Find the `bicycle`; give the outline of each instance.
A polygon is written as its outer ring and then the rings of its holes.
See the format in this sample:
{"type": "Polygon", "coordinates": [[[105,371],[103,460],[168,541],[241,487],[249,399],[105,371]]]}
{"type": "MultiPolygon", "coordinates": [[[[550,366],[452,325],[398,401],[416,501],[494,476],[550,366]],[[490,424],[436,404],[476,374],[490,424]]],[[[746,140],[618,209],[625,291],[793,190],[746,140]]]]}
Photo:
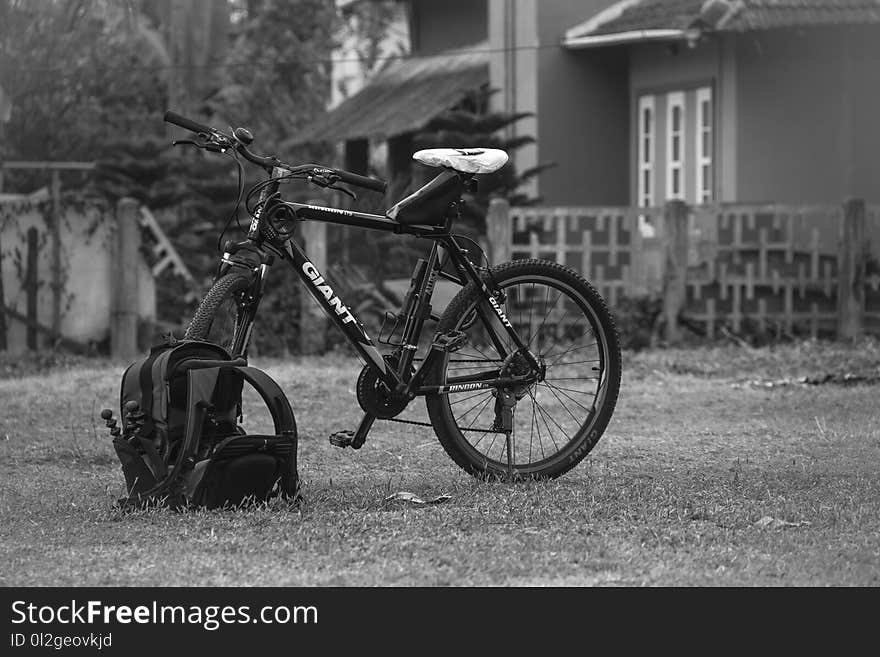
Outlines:
{"type": "MultiPolygon", "coordinates": [[[[216,277],[186,330],[185,339],[207,340],[223,345],[233,357],[245,356],[269,269],[276,257],[292,266],[308,291],[365,364],[356,384],[356,397],[365,414],[355,430],[334,432],[329,441],[339,447],[362,448],[376,419],[431,426],[449,457],[472,476],[503,479],[554,478],[572,469],[592,450],[609,424],[617,399],[621,375],[620,345],[613,318],[602,296],[578,273],[558,263],[538,259],[516,260],[490,266],[484,255],[475,265],[462,243],[469,239],[452,232],[464,191],[475,189],[476,176],[496,170],[505,164],[508,154],[496,149],[432,149],[415,153],[414,159],[443,169],[433,180],[380,215],[283,200],[280,184],[296,178],[355,196],[344,184],[384,193],[385,181],[315,164],[290,165],[272,156],[256,155],[249,148],[254,136],[241,126],[228,134],[168,111],[164,120],[196,133],[193,140],[174,141],[232,155],[242,172],[239,156],[265,170],[269,177],[252,187],[244,204],[252,218],[244,242],[226,242],[216,277]],[[384,356],[356,318],[292,236],[298,221],[320,221],[425,238],[432,242],[428,256],[417,261],[401,311],[385,315],[390,330],[380,329],[378,342],[392,347],[384,356]],[[440,315],[430,305],[436,282],[442,278],[461,288],[440,315]],[[430,423],[397,418],[416,397],[424,397],[430,423]],[[428,322],[436,323],[429,347],[419,341],[428,322]]],[[[244,192],[240,174],[237,210],[244,192]]]]}

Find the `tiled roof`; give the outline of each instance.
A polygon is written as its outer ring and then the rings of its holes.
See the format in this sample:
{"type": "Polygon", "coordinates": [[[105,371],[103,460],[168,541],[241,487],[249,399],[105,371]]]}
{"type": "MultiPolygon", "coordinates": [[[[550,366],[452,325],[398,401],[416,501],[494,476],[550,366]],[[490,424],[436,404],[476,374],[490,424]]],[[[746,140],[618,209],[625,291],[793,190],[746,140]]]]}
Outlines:
{"type": "Polygon", "coordinates": [[[880,22],[880,0],[726,0],[716,0],[709,2],[702,0],[624,0],[605,12],[605,19],[600,15],[568,31],[567,38],[661,29],[686,30],[690,28],[727,31],[745,31],[786,27],[871,23],[880,22]],[[715,11],[701,15],[703,6],[712,4],[715,11]],[[714,22],[726,13],[725,7],[731,10],[722,23],[714,22]]]}
{"type": "Polygon", "coordinates": [[[458,104],[470,92],[489,82],[488,59],[488,43],[484,43],[433,56],[397,60],[374,77],[365,87],[303,130],[290,144],[330,141],[334,142],[360,138],[385,138],[419,130],[440,113],[458,104]]]}

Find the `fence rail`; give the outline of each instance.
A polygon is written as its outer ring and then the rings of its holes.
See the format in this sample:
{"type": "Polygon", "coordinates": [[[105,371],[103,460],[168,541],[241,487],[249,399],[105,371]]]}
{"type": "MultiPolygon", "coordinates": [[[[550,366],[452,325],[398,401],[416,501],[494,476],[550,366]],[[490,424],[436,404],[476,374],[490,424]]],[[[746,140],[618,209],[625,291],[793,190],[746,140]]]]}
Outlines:
{"type": "Polygon", "coordinates": [[[623,298],[662,296],[666,338],[672,342],[680,338],[679,317],[703,328],[710,337],[723,327],[738,332],[750,321],[757,330],[851,338],[880,328],[880,271],[875,271],[871,243],[880,248],[880,207],[868,206],[860,199],[849,200],[839,206],[812,206],[773,204],[729,204],[693,207],[676,200],[655,208],[613,207],[509,207],[504,200],[494,199],[487,218],[489,248],[494,262],[529,257],[556,260],[583,273],[614,308],[623,298]]]}

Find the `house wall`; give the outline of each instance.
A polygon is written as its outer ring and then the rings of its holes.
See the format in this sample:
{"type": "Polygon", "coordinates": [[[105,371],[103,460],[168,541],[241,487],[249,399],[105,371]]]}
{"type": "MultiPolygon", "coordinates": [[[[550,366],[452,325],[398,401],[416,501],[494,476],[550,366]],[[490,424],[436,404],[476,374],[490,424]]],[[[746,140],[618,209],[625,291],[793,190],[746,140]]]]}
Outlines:
{"type": "MultiPolygon", "coordinates": [[[[528,112],[537,115],[538,103],[537,52],[538,39],[537,26],[537,0],[488,0],[488,32],[490,55],[490,86],[499,91],[489,98],[493,111],[516,113],[528,112]]],[[[505,127],[505,139],[527,136],[533,138],[536,143],[525,145],[510,153],[512,160],[518,171],[524,171],[537,165],[540,134],[537,116],[530,116],[505,127]]],[[[538,180],[532,180],[523,191],[534,197],[538,192],[538,180]]]]}
{"type": "Polygon", "coordinates": [[[493,97],[494,109],[512,112],[533,112],[535,116],[520,120],[508,130],[508,137],[533,137],[537,143],[518,148],[513,155],[518,171],[524,171],[540,163],[555,162],[557,166],[530,183],[524,191],[552,205],[579,204],[617,204],[626,202],[629,153],[618,145],[627,139],[627,76],[626,53],[621,49],[568,52],[559,45],[566,30],[586,20],[612,3],[607,0],[556,0],[552,2],[533,0],[488,0],[491,85],[501,91],[493,97]]]}
{"type": "Polygon", "coordinates": [[[422,54],[433,54],[446,50],[476,44],[487,40],[487,0],[444,0],[440,3],[436,0],[411,0],[411,35],[413,51],[422,54]]]}
{"type": "Polygon", "coordinates": [[[556,205],[614,205],[626,203],[628,199],[628,174],[630,159],[627,149],[619,147],[627,142],[629,127],[628,56],[626,48],[607,48],[572,51],[559,47],[545,47],[559,43],[566,30],[589,18],[613,3],[606,0],[558,0],[554,2],[539,2],[538,39],[542,47],[537,53],[537,109],[540,132],[537,157],[539,162],[554,162],[558,165],[540,177],[539,192],[545,203],[556,205]]]}
{"type": "Polygon", "coordinates": [[[880,114],[880,26],[774,31],[737,36],[735,44],[738,86],[737,122],[738,196],[741,201],[773,201],[806,203],[838,203],[847,196],[859,196],[873,202],[880,200],[880,133],[876,125],[880,114]]]}
{"type": "MultiPolygon", "coordinates": [[[[691,47],[679,42],[643,44],[631,47],[630,86],[630,105],[627,136],[623,143],[627,143],[632,162],[636,162],[637,144],[637,112],[639,95],[654,94],[658,104],[665,103],[665,93],[707,86],[712,87],[715,112],[714,130],[715,152],[719,155],[729,150],[726,146],[734,141],[730,107],[734,107],[735,98],[730,95],[729,87],[722,78],[719,61],[724,54],[716,41],[708,41],[691,47]]],[[[713,187],[715,199],[733,200],[735,193],[735,181],[732,176],[733,167],[722,158],[716,157],[713,187]]],[[[667,155],[665,139],[657,139],[655,146],[655,185],[657,202],[662,202],[666,187],[665,163],[667,155]]],[[[637,200],[637,181],[635,167],[628,168],[629,203],[635,204],[637,200]]],[[[685,152],[692,153],[696,147],[693,132],[685,131],[685,152]]],[[[689,175],[684,181],[687,198],[694,198],[695,180],[689,175]]],[[[693,117],[696,107],[689,97],[685,110],[686,117],[693,117]]],[[[658,105],[657,112],[665,114],[658,105]]]]}

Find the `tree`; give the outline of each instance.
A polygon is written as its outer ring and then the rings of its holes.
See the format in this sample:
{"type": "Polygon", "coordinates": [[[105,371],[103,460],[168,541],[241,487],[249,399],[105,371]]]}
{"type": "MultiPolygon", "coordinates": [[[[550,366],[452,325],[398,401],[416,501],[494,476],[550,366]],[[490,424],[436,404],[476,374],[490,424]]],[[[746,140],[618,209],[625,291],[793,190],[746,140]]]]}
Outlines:
{"type": "Polygon", "coordinates": [[[39,160],[91,160],[102,143],[115,135],[149,131],[150,120],[160,105],[161,77],[151,68],[158,64],[158,54],[135,17],[132,4],[95,0],[0,0],[0,40],[3,56],[0,60],[0,81],[12,106],[4,140],[0,145],[0,157],[39,160]]]}
{"type": "MultiPolygon", "coordinates": [[[[0,0],[0,86],[12,105],[6,139],[0,141],[0,159],[99,161],[95,187],[111,200],[123,195],[134,196],[168,219],[162,225],[196,277],[209,281],[217,261],[216,240],[235,203],[236,167],[229,159],[192,150],[172,149],[162,115],[169,107],[218,127],[245,125],[256,134],[255,149],[292,160],[311,161],[315,153],[286,151],[280,144],[325,107],[329,92],[330,38],[336,19],[333,4],[327,0],[125,0],[0,0]]],[[[161,285],[159,309],[170,321],[185,322],[193,310],[181,302],[182,295],[161,285]]],[[[44,183],[22,178],[11,183],[20,188],[44,183]]],[[[259,180],[259,173],[248,165],[246,184],[259,180]]],[[[286,330],[288,322],[273,329],[286,330]]]]}

